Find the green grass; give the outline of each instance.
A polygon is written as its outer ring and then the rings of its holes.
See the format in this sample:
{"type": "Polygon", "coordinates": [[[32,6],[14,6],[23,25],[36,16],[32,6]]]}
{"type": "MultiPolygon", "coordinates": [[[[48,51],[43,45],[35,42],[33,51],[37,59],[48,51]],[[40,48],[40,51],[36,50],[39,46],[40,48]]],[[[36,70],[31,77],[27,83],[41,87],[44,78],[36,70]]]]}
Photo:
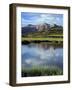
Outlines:
{"type": "Polygon", "coordinates": [[[22,41],[27,40],[27,41],[38,40],[42,40],[45,41],[43,40],[54,41],[63,41],[63,38],[28,38],[22,37],[22,41]]]}
{"type": "Polygon", "coordinates": [[[51,33],[51,31],[47,31],[43,30],[45,31],[32,32],[25,35],[22,35],[27,38],[28,37],[29,38],[33,37],[31,38],[39,38],[37,37],[43,38],[41,37],[47,38],[51,36],[54,37],[54,36],[61,37],[63,36],[63,32],[57,31],[55,33],[54,29],[51,33]]]}
{"type": "Polygon", "coordinates": [[[60,68],[56,67],[40,67],[36,66],[38,67],[26,68],[22,69],[22,77],[26,77],[35,76],[49,76],[52,75],[50,76],[57,75],[63,75],[63,72],[60,68]]]}
{"type": "Polygon", "coordinates": [[[50,36],[63,36],[63,34],[49,34],[51,35],[47,35],[50,36]]]}

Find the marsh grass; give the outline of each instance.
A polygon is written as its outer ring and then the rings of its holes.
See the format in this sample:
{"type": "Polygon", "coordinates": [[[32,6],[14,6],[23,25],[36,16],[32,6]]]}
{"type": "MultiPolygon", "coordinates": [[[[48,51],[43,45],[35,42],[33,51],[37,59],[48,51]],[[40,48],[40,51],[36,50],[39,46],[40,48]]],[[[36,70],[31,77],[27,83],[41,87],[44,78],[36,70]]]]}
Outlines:
{"type": "Polygon", "coordinates": [[[22,77],[26,77],[37,76],[49,76],[52,75],[50,76],[57,75],[63,75],[63,73],[62,69],[61,69],[57,67],[51,67],[45,66],[47,67],[38,67],[26,68],[22,69],[22,74],[21,72],[22,77]]]}

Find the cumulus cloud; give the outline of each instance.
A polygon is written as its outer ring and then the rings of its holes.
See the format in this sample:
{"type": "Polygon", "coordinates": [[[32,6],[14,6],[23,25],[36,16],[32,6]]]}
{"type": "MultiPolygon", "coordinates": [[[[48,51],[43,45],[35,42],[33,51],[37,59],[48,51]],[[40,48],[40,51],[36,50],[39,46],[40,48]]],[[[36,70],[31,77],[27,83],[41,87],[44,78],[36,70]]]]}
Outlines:
{"type": "Polygon", "coordinates": [[[46,63],[56,60],[54,59],[55,57],[55,52],[54,48],[51,47],[51,48],[47,50],[40,48],[35,48],[35,51],[30,51],[28,47],[29,53],[28,51],[26,51],[30,54],[28,58],[24,58],[25,62],[26,63],[32,65],[37,65],[48,64],[46,63]]]}
{"type": "Polygon", "coordinates": [[[34,24],[34,25],[43,23],[56,24],[63,25],[63,15],[61,14],[51,14],[47,13],[49,14],[45,13],[27,13],[25,12],[21,14],[22,26],[28,24],[34,24]]]}

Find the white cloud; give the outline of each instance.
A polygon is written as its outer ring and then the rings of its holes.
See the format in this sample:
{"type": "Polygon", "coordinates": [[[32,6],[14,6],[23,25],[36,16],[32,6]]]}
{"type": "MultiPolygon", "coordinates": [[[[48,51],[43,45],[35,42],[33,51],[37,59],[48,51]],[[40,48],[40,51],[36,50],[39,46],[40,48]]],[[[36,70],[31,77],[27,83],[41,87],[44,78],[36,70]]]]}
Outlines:
{"type": "Polygon", "coordinates": [[[58,15],[54,14],[48,14],[42,13],[38,14],[37,12],[37,14],[33,13],[28,13],[30,14],[27,14],[25,19],[23,18],[25,17],[21,18],[25,20],[23,20],[22,21],[22,26],[30,24],[35,24],[33,25],[40,24],[47,23],[52,25],[55,24],[63,25],[63,21],[61,20],[63,20],[62,15],[56,14],[58,15]],[[27,19],[27,17],[28,17],[28,18],[27,19]]]}
{"type": "Polygon", "coordinates": [[[40,18],[46,18],[48,16],[44,14],[42,14],[41,13],[40,18]]]}
{"type": "Polygon", "coordinates": [[[52,15],[41,14],[40,17],[39,16],[36,20],[35,18],[36,25],[37,24],[45,23],[54,24],[56,20],[55,17],[51,16],[52,15]]]}
{"type": "Polygon", "coordinates": [[[25,62],[28,64],[32,64],[32,60],[31,59],[27,59],[25,62]]]}
{"type": "Polygon", "coordinates": [[[51,23],[55,21],[55,18],[49,15],[43,14],[42,14],[38,17],[34,16],[36,17],[31,17],[30,20],[25,20],[23,17],[22,21],[22,25],[25,25],[29,23],[32,24],[34,23],[35,24],[47,23],[51,23]]]}
{"type": "Polygon", "coordinates": [[[28,65],[29,64],[33,66],[34,65],[39,65],[43,63],[43,61],[39,59],[31,58],[30,59],[26,59],[25,61],[28,65]]]}
{"type": "Polygon", "coordinates": [[[51,47],[50,49],[46,50],[40,48],[35,50],[37,51],[33,54],[37,54],[37,57],[33,58],[35,57],[32,58],[32,57],[25,60],[26,63],[32,65],[40,65],[46,63],[47,63],[47,62],[52,60],[53,62],[55,59],[54,60],[55,56],[55,52],[53,48],[51,47]]]}

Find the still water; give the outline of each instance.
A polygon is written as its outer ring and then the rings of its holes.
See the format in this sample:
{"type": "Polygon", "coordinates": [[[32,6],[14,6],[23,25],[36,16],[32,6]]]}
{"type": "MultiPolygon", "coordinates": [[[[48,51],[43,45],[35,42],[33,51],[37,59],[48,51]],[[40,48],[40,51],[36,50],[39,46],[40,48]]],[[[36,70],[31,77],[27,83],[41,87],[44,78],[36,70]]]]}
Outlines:
{"type": "Polygon", "coordinates": [[[25,67],[30,68],[34,66],[51,66],[49,67],[53,66],[54,68],[54,66],[59,68],[62,69],[63,69],[63,48],[62,47],[58,47],[50,46],[48,44],[45,46],[44,44],[44,46],[40,44],[36,44],[33,43],[25,45],[23,44],[21,47],[21,53],[22,67],[23,69],[24,67],[27,68],[25,67]]]}

